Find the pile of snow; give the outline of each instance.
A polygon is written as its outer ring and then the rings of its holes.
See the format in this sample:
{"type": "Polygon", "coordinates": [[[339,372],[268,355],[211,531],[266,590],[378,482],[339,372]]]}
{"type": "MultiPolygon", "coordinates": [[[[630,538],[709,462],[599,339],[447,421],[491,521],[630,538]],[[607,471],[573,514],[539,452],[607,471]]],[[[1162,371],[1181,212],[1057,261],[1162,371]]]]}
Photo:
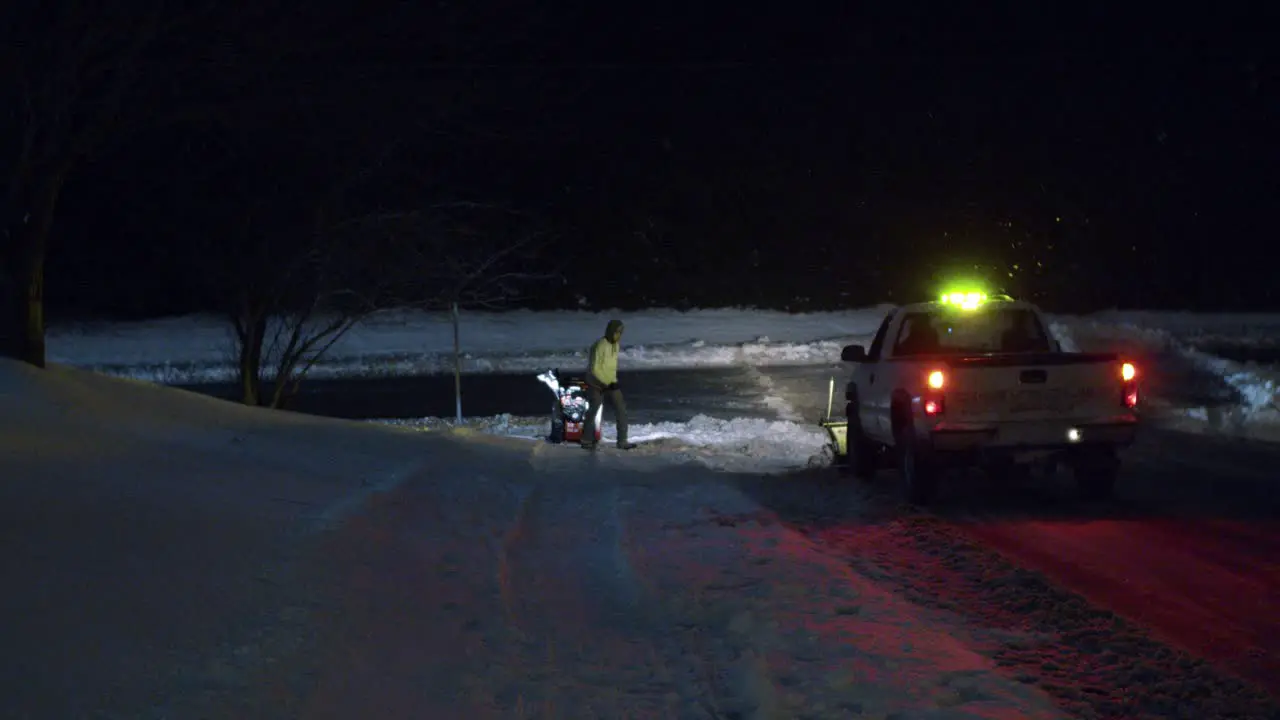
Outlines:
{"type": "Polygon", "coordinates": [[[1265,315],[1200,315],[1188,313],[1170,313],[1112,312],[1081,318],[1055,317],[1051,329],[1065,349],[1117,351],[1146,361],[1158,369],[1162,356],[1179,358],[1196,371],[1206,376],[1220,379],[1235,392],[1238,401],[1228,405],[1169,406],[1160,398],[1154,398],[1171,425],[1183,430],[1280,441],[1280,366],[1231,360],[1197,349],[1197,344],[1242,347],[1256,347],[1275,342],[1280,326],[1280,317],[1265,315]]]}
{"type": "Polygon", "coordinates": [[[1240,403],[1225,408],[1206,406],[1182,408],[1183,421],[1178,425],[1183,428],[1264,440],[1280,441],[1280,367],[1267,367],[1249,363],[1240,363],[1187,348],[1184,353],[1198,367],[1221,378],[1238,393],[1240,403]]]}
{"type": "Polygon", "coordinates": [[[1049,333],[1064,352],[1078,352],[1080,351],[1070,324],[1061,320],[1051,320],[1048,329],[1049,333]]]}
{"type": "MultiPolygon", "coordinates": [[[[828,437],[817,425],[752,418],[719,419],[698,414],[688,422],[667,422],[631,425],[628,439],[641,445],[630,454],[657,459],[665,463],[692,462],[719,471],[755,473],[780,473],[829,464],[828,437]]],[[[492,435],[544,442],[549,430],[547,417],[516,417],[505,414],[486,418],[465,418],[463,426],[468,429],[492,435]]],[[[373,422],[430,430],[439,430],[454,427],[453,421],[439,418],[377,420],[373,422]]],[[[607,446],[616,442],[616,424],[606,419],[602,424],[603,443],[607,446]]]]}
{"type": "Polygon", "coordinates": [[[1274,366],[1262,366],[1252,363],[1239,363],[1198,351],[1187,349],[1184,353],[1200,367],[1209,372],[1221,377],[1238,392],[1242,400],[1241,406],[1246,412],[1258,414],[1263,412],[1280,410],[1280,387],[1277,383],[1277,378],[1280,374],[1274,366]]]}
{"type": "Polygon", "coordinates": [[[265,629],[282,625],[303,601],[287,590],[293,549],[303,536],[342,520],[364,494],[389,487],[419,471],[444,445],[438,438],[299,415],[262,411],[140,382],[112,379],[55,365],[46,371],[0,360],[0,526],[4,533],[4,562],[0,564],[0,616],[10,619],[0,647],[0,676],[6,677],[5,712],[16,717],[138,717],[175,687],[223,682],[227,660],[254,643],[265,629]]]}
{"type": "MultiPolygon", "coordinates": [[[[464,373],[523,372],[551,367],[585,367],[585,348],[602,333],[609,318],[617,317],[626,324],[621,361],[631,368],[698,367],[824,363],[838,357],[843,344],[869,341],[889,306],[844,311],[794,314],[776,311],[725,309],[679,311],[659,309],[640,312],[518,311],[499,313],[464,313],[460,325],[464,373]]],[[[47,350],[52,361],[117,376],[175,384],[221,382],[233,379],[233,346],[229,324],[214,316],[194,316],[144,322],[76,325],[50,328],[47,350]]],[[[453,370],[453,328],[448,314],[392,310],[371,317],[340,338],[311,372],[313,377],[374,376],[430,374],[453,370]]]]}

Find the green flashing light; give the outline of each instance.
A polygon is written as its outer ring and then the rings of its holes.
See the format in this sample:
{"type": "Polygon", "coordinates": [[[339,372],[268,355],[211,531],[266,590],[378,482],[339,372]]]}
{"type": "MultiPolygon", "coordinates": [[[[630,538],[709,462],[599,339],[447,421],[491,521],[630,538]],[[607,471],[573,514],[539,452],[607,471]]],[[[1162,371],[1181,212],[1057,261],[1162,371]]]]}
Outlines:
{"type": "Polygon", "coordinates": [[[975,310],[988,300],[988,295],[984,292],[966,291],[968,292],[955,292],[943,293],[940,298],[940,302],[945,305],[949,305],[964,310],[975,310]]]}

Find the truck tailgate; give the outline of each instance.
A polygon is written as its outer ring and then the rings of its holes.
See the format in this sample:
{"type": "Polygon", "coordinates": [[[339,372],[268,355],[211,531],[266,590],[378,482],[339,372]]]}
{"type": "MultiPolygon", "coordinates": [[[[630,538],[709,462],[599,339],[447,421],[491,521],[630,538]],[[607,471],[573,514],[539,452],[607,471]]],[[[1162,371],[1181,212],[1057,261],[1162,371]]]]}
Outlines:
{"type": "Polygon", "coordinates": [[[962,422],[987,423],[1045,420],[1078,420],[1113,415],[1122,410],[1122,362],[1113,354],[1048,353],[992,355],[946,359],[944,372],[948,375],[944,392],[947,419],[962,422]]]}

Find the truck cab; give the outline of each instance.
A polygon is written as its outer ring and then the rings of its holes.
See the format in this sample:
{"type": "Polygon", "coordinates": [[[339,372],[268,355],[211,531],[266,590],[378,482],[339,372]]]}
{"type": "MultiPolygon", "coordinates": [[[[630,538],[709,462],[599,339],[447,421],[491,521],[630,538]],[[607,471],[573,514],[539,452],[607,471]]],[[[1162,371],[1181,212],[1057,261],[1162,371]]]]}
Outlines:
{"type": "Polygon", "coordinates": [[[871,477],[884,456],[896,458],[911,502],[924,503],[933,495],[939,476],[948,468],[976,465],[996,473],[1024,470],[1034,463],[1062,463],[1072,468],[1083,491],[1096,498],[1111,493],[1119,467],[1118,450],[1132,443],[1136,434],[1138,394],[1137,367],[1114,354],[1063,352],[1037,306],[1007,297],[967,293],[900,307],[886,314],[869,348],[853,345],[843,348],[842,360],[854,366],[846,387],[846,466],[860,477],[871,477]]]}

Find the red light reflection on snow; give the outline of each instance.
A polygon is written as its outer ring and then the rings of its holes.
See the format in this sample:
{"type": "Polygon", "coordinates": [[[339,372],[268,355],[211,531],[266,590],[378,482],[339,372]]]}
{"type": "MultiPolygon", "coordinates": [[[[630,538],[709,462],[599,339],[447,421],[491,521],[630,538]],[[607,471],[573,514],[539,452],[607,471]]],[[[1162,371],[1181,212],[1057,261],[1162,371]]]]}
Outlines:
{"type": "MultiPolygon", "coordinates": [[[[750,609],[750,619],[742,613],[726,620],[731,631],[742,633],[750,647],[768,649],[762,657],[768,674],[775,678],[792,678],[797,690],[807,677],[826,683],[850,696],[916,698],[934,707],[963,704],[962,691],[949,682],[978,683],[997,700],[982,707],[979,716],[995,720],[1047,716],[1053,713],[1023,698],[1001,697],[1002,690],[986,685],[995,681],[994,666],[935,617],[849,567],[844,560],[819,551],[810,540],[763,517],[721,520],[733,525],[731,534],[693,527],[688,532],[651,530],[641,532],[647,541],[631,549],[630,562],[640,576],[660,581],[659,592],[671,602],[683,594],[699,607],[750,609]]],[[[860,537],[879,531],[873,526],[859,525],[850,532],[860,537]]]]}
{"type": "Polygon", "coordinates": [[[1151,629],[1156,636],[1222,665],[1280,695],[1280,560],[1280,523],[1182,518],[1006,521],[958,525],[959,530],[1025,567],[1038,570],[1061,585],[1114,612],[1151,629]]]}

